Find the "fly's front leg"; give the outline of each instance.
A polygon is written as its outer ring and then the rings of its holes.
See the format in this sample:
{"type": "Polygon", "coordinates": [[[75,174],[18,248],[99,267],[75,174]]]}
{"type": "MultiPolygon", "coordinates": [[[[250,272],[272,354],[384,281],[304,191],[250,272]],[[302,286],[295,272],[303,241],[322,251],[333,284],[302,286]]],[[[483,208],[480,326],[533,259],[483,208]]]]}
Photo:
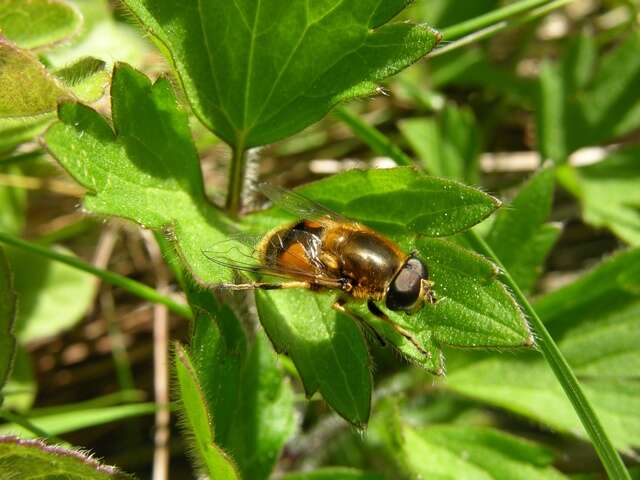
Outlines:
{"type": "Polygon", "coordinates": [[[371,300],[367,301],[367,306],[369,310],[373,315],[387,323],[398,333],[410,342],[423,354],[429,358],[431,358],[431,353],[425,350],[419,343],[411,333],[399,325],[394,322],[371,300]]]}
{"type": "Polygon", "coordinates": [[[332,308],[351,317],[365,327],[377,340],[381,346],[386,346],[386,342],[375,328],[364,319],[358,315],[350,309],[345,306],[346,302],[343,298],[339,298],[333,305],[332,308]]]}
{"type": "Polygon", "coordinates": [[[283,289],[302,288],[311,289],[313,285],[309,282],[303,281],[292,281],[288,282],[277,283],[259,282],[253,282],[241,284],[226,283],[215,285],[214,288],[223,290],[238,291],[242,291],[259,289],[266,290],[274,290],[283,289]]]}

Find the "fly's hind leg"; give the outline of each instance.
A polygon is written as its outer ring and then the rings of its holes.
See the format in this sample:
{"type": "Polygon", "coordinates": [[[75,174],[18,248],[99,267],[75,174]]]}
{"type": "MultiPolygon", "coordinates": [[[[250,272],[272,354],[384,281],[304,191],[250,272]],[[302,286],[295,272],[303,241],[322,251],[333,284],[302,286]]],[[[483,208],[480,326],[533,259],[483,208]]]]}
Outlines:
{"type": "Polygon", "coordinates": [[[336,310],[341,312],[349,316],[358,322],[368,330],[379,343],[382,346],[386,346],[386,342],[375,328],[364,319],[358,315],[350,309],[346,307],[346,301],[342,298],[338,298],[332,307],[336,310]]]}
{"type": "Polygon", "coordinates": [[[431,353],[424,349],[410,332],[405,329],[391,320],[371,299],[367,303],[368,308],[371,313],[391,326],[395,331],[406,339],[410,342],[423,354],[429,358],[431,357],[431,353]]]}
{"type": "Polygon", "coordinates": [[[291,281],[289,282],[274,283],[262,282],[253,282],[240,284],[226,283],[214,285],[215,290],[216,289],[235,291],[242,291],[259,289],[266,290],[275,290],[282,289],[301,288],[312,289],[316,286],[309,282],[303,281],[291,281]]]}

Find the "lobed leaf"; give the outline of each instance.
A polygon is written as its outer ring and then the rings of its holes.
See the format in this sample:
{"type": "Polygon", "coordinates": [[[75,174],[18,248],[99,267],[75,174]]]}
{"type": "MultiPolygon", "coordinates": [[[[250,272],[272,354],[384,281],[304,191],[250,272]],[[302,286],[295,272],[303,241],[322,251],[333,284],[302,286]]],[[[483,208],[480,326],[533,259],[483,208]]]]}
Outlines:
{"type": "Polygon", "coordinates": [[[146,77],[125,65],[119,64],[115,67],[111,90],[114,131],[98,113],[80,104],[66,103],[59,108],[60,121],[52,126],[45,135],[48,148],[56,158],[78,182],[90,191],[83,201],[88,210],[98,214],[120,216],[134,221],[144,227],[171,232],[179,253],[194,276],[204,283],[217,283],[231,279],[231,273],[206,258],[203,251],[226,238],[222,231],[230,229],[220,212],[209,203],[205,197],[198,157],[191,139],[186,115],[180,111],[168,81],[161,79],[152,85],[146,77]]]}
{"type": "Polygon", "coordinates": [[[428,267],[438,301],[433,305],[427,305],[415,316],[414,327],[430,331],[437,344],[460,347],[511,348],[532,346],[534,342],[533,337],[522,311],[506,288],[497,278],[498,270],[496,266],[479,255],[446,241],[433,239],[419,239],[415,244],[428,267]]]}
{"type": "Polygon", "coordinates": [[[17,306],[16,294],[13,288],[13,282],[12,273],[9,266],[4,249],[0,247],[0,407],[4,400],[2,391],[11,373],[15,356],[16,346],[16,338],[14,333],[14,329],[17,306]]]}
{"type": "Polygon", "coordinates": [[[521,187],[518,193],[507,207],[503,208],[496,216],[495,221],[487,236],[486,240],[505,268],[523,291],[530,291],[533,287],[537,278],[542,271],[544,259],[559,236],[560,230],[557,226],[545,223],[551,212],[555,180],[555,168],[545,168],[537,173],[525,184],[521,187]]]}
{"type": "Polygon", "coordinates": [[[372,387],[369,356],[362,334],[352,319],[331,308],[335,299],[335,295],[319,294],[297,290],[284,291],[256,292],[256,301],[262,325],[277,351],[285,353],[292,358],[301,376],[307,397],[319,390],[327,402],[343,417],[358,427],[363,427],[369,419],[372,387]]]}
{"type": "Polygon", "coordinates": [[[54,111],[59,100],[68,97],[67,93],[49,73],[32,53],[18,48],[13,44],[0,36],[0,92],[0,119],[16,117],[25,117],[38,115],[54,111]]]}
{"type": "Polygon", "coordinates": [[[467,229],[483,220],[500,206],[499,201],[481,191],[461,184],[457,182],[423,175],[409,167],[401,167],[393,169],[360,171],[354,170],[305,185],[299,192],[338,212],[362,222],[382,232],[407,235],[407,231],[426,236],[448,236],[467,229]]]}
{"type": "Polygon", "coordinates": [[[176,343],[175,366],[180,398],[183,414],[184,427],[188,434],[193,436],[192,446],[194,455],[203,470],[209,477],[222,480],[239,479],[240,477],[232,460],[214,442],[214,431],[212,419],[209,415],[206,400],[200,387],[198,378],[194,370],[188,354],[181,345],[176,343]]]}
{"type": "Polygon", "coordinates": [[[410,2],[406,0],[344,2],[340,0],[289,3],[278,0],[241,0],[233,3],[225,0],[190,1],[180,6],[169,0],[126,0],[125,4],[169,54],[195,113],[216,135],[240,149],[270,143],[290,135],[317,121],[340,101],[374,93],[380,81],[410,65],[431,50],[439,40],[439,33],[425,26],[406,23],[386,24],[410,2]]]}
{"type": "Polygon", "coordinates": [[[69,38],[78,32],[82,24],[82,17],[74,6],[62,0],[0,0],[0,33],[12,41],[21,48],[31,49],[49,46],[69,38]]]}
{"type": "MultiPolygon", "coordinates": [[[[635,373],[640,365],[640,331],[637,327],[640,310],[640,298],[637,291],[628,288],[626,273],[640,261],[640,250],[635,249],[621,254],[601,264],[598,268],[572,284],[544,297],[536,304],[536,308],[578,377],[614,444],[619,450],[629,453],[640,444],[640,417],[636,407],[640,401],[640,387],[635,373]]],[[[535,354],[510,359],[490,357],[471,358],[463,368],[459,368],[448,377],[448,387],[462,394],[524,415],[562,432],[587,438],[581,423],[558,382],[540,357],[535,354]]]]}
{"type": "Polygon", "coordinates": [[[123,480],[130,479],[130,476],[121,472],[114,467],[101,464],[86,453],[57,446],[48,445],[40,440],[27,440],[10,436],[0,436],[0,478],[18,478],[26,480],[55,480],[63,478],[71,478],[79,480],[123,480]]]}

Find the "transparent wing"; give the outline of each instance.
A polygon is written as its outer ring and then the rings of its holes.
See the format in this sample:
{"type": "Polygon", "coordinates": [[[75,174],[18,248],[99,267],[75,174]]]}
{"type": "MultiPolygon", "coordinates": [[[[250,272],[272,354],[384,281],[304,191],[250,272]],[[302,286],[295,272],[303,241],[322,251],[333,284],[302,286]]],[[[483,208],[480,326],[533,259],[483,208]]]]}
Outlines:
{"type": "MultiPolygon", "coordinates": [[[[321,263],[312,264],[312,268],[308,269],[296,268],[292,266],[286,266],[264,265],[259,246],[263,239],[263,235],[257,235],[241,233],[229,236],[227,240],[216,243],[212,248],[202,252],[207,259],[223,267],[242,272],[292,279],[300,279],[331,288],[339,288],[342,284],[341,279],[329,274],[321,263]]],[[[294,264],[308,264],[309,260],[318,257],[314,251],[305,251],[306,259],[291,250],[287,250],[287,255],[291,256],[294,264]]],[[[275,249],[282,249],[285,240],[278,234],[273,234],[269,240],[275,249]]],[[[301,245],[312,245],[312,239],[298,238],[301,245]]],[[[296,232],[299,236],[312,235],[307,232],[296,232]]]]}
{"type": "Polygon", "coordinates": [[[326,217],[334,221],[344,223],[354,223],[354,221],[343,216],[320,204],[294,191],[266,183],[262,183],[256,188],[262,193],[275,205],[303,219],[307,219],[311,220],[326,217]]]}

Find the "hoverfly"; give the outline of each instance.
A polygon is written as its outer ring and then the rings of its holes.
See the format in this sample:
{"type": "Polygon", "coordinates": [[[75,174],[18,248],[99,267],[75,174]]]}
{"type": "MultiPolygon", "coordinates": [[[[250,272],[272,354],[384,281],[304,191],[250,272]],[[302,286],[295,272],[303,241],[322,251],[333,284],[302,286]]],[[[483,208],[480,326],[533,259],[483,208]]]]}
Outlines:
{"type": "MultiPolygon", "coordinates": [[[[392,241],[369,227],[340,215],[298,193],[263,183],[258,189],[275,205],[297,216],[297,221],[278,227],[259,237],[239,236],[230,241],[239,242],[250,248],[250,252],[236,252],[235,256],[227,256],[230,252],[204,252],[209,259],[222,266],[236,270],[287,279],[278,283],[259,281],[238,284],[232,283],[219,284],[217,288],[233,290],[306,288],[315,291],[333,289],[343,292],[333,307],[343,312],[356,316],[345,308],[346,297],[365,302],[371,313],[389,324],[423,353],[427,354],[408,331],[388,318],[376,303],[383,302],[389,310],[415,314],[425,303],[433,304],[436,300],[426,265],[413,253],[408,254],[392,241]],[[238,262],[239,253],[246,259],[238,262]]],[[[378,339],[382,341],[378,333],[374,331],[378,339]]]]}

